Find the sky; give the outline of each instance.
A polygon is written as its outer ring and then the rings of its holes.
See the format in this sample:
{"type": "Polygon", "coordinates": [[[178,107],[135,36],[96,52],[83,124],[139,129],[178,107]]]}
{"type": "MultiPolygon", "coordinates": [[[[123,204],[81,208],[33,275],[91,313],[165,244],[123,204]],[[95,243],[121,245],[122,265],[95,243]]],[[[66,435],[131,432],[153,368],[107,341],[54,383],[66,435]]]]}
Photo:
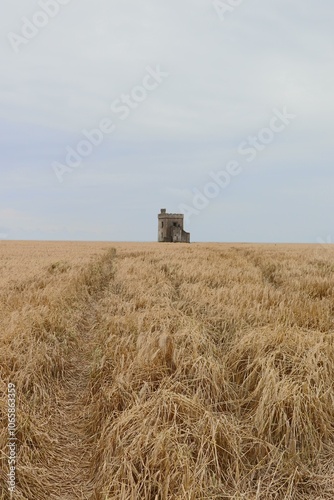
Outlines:
{"type": "Polygon", "coordinates": [[[185,229],[191,232],[191,241],[244,242],[334,242],[333,98],[334,76],[333,0],[295,0],[167,0],[4,0],[0,22],[0,136],[1,158],[0,183],[0,239],[130,241],[155,241],[157,237],[157,215],[162,207],[169,212],[185,214],[185,229]]]}

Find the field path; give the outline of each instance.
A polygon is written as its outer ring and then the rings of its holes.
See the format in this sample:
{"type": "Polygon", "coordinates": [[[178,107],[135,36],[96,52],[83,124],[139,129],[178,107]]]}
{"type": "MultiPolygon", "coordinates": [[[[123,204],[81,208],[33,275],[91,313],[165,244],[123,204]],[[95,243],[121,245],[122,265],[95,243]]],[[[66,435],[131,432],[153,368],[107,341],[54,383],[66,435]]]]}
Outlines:
{"type": "Polygon", "coordinates": [[[89,333],[95,317],[93,302],[85,312],[85,316],[82,321],[82,341],[76,350],[72,352],[71,358],[67,360],[66,377],[60,390],[60,397],[56,403],[53,416],[50,422],[49,432],[57,439],[57,448],[52,461],[48,464],[54,478],[54,491],[51,498],[67,500],[79,498],[84,499],[92,499],[92,487],[89,483],[89,474],[91,466],[91,456],[88,441],[88,437],[85,433],[85,406],[88,396],[87,392],[89,380],[90,367],[95,346],[89,333]]]}
{"type": "Polygon", "coordinates": [[[54,407],[48,426],[48,433],[54,438],[55,443],[49,454],[50,459],[47,464],[48,474],[48,482],[52,484],[48,498],[66,500],[83,499],[96,499],[100,498],[94,491],[92,472],[91,436],[87,434],[86,425],[89,419],[87,411],[87,406],[89,399],[89,387],[91,367],[94,359],[94,353],[98,346],[98,341],[94,335],[94,326],[96,326],[99,307],[107,291],[112,278],[112,263],[109,258],[102,266],[102,276],[91,290],[87,300],[80,304],[80,308],[77,312],[78,318],[76,326],[76,330],[79,337],[73,349],[66,355],[65,364],[65,377],[57,387],[54,407]]]}

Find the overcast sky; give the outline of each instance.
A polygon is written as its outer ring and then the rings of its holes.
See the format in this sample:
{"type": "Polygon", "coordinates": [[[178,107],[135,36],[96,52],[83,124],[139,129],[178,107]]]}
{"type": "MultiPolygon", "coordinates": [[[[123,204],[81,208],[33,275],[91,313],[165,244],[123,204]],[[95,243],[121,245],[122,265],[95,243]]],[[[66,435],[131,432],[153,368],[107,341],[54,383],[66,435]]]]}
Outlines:
{"type": "Polygon", "coordinates": [[[315,242],[334,238],[333,102],[334,72],[333,0],[254,0],[215,2],[204,0],[4,0],[1,7],[0,82],[1,177],[0,192],[0,239],[132,240],[137,241],[155,241],[157,236],[157,214],[162,207],[169,212],[185,211],[192,241],[315,242]]]}

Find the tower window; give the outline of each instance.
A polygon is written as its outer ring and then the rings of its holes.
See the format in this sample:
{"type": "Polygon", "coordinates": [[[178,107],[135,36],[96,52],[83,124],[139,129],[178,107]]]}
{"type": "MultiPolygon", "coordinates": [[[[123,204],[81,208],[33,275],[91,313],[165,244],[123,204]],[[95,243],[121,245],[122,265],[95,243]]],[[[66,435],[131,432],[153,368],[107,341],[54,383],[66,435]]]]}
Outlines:
{"type": "Polygon", "coordinates": [[[164,222],[162,220],[161,222],[161,226],[163,229],[164,225],[164,222]]]}

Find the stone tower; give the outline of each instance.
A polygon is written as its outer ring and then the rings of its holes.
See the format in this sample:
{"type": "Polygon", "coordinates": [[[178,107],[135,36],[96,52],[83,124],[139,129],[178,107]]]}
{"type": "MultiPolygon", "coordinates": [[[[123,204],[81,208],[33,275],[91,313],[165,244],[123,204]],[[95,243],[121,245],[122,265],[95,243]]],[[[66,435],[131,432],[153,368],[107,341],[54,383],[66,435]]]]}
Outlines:
{"type": "Polygon", "coordinates": [[[158,215],[158,242],[177,242],[190,243],[190,233],[183,230],[184,224],[184,214],[176,214],[166,213],[166,209],[161,209],[161,211],[158,215]]]}

